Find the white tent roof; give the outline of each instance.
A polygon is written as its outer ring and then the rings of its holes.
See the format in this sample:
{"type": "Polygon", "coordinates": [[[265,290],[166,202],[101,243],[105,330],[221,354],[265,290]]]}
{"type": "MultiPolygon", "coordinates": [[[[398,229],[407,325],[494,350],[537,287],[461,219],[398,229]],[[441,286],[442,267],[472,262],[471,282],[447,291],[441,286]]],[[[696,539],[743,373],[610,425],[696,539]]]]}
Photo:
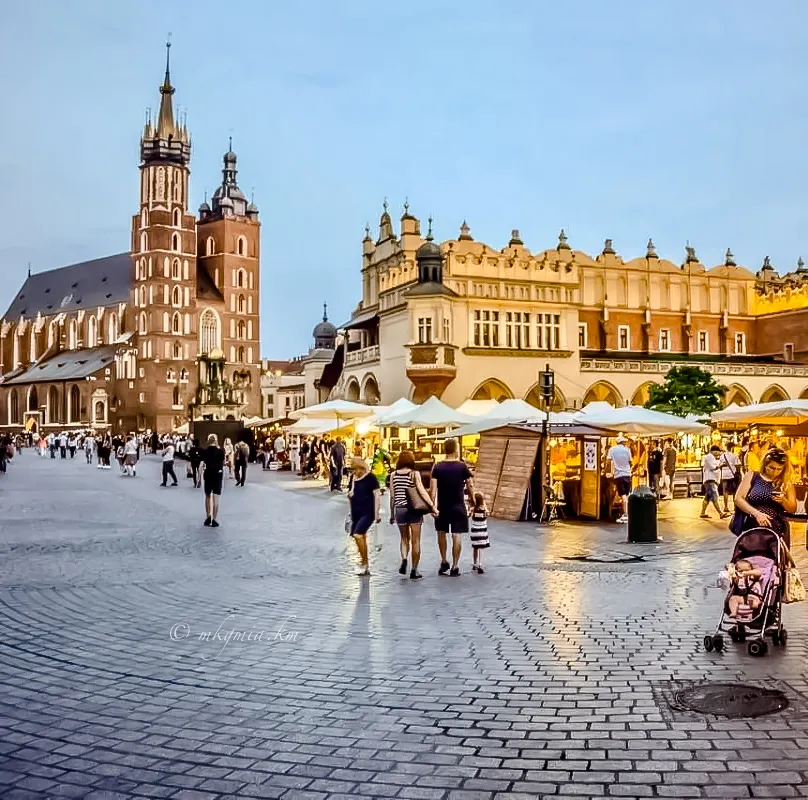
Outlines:
{"type": "Polygon", "coordinates": [[[708,426],[695,422],[689,421],[671,414],[655,411],[638,406],[626,406],[588,412],[584,409],[574,416],[578,421],[614,432],[644,435],[661,435],[681,433],[701,434],[710,432],[708,426]]]}
{"type": "Polygon", "coordinates": [[[388,406],[380,406],[375,408],[374,418],[377,424],[384,425],[387,418],[396,416],[416,408],[416,404],[405,398],[400,398],[388,406]]]}
{"type": "Polygon", "coordinates": [[[469,399],[460,405],[456,411],[475,417],[482,417],[498,407],[500,403],[493,399],[477,400],[469,399]]]}
{"type": "Polygon", "coordinates": [[[792,425],[799,424],[808,420],[808,400],[797,399],[740,406],[733,404],[721,411],[714,412],[711,416],[714,422],[745,422],[751,424],[758,423],[763,424],[770,423],[776,425],[792,425]]]}
{"type": "Polygon", "coordinates": [[[473,421],[474,417],[462,413],[446,405],[436,397],[432,396],[420,406],[416,406],[412,409],[398,414],[390,414],[385,416],[384,425],[391,425],[414,428],[441,427],[462,425],[473,421]]]}
{"type": "Polygon", "coordinates": [[[343,419],[352,419],[373,416],[375,407],[344,400],[332,400],[293,411],[288,415],[295,419],[305,418],[310,419],[329,419],[333,417],[339,417],[343,419]]]}
{"type": "MultiPolygon", "coordinates": [[[[442,434],[434,438],[451,438],[477,434],[511,424],[526,423],[539,426],[545,418],[545,414],[531,406],[532,414],[528,415],[521,413],[503,414],[498,416],[495,410],[486,415],[447,434],[442,434]]],[[[568,412],[550,412],[550,426],[577,424],[573,414],[568,412]]],[[[520,403],[525,401],[511,401],[520,403]]]]}

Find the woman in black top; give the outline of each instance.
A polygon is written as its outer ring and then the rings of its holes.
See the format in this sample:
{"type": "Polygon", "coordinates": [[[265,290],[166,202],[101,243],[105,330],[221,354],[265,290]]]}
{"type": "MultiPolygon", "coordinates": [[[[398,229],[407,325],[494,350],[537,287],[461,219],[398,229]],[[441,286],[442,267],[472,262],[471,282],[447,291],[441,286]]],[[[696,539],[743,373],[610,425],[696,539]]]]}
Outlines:
{"type": "Polygon", "coordinates": [[[194,439],[188,454],[190,464],[194,483],[194,488],[198,488],[200,485],[200,474],[199,474],[201,459],[202,457],[198,439],[194,439]]]}
{"type": "Polygon", "coordinates": [[[349,500],[351,515],[351,524],[349,534],[353,537],[360,555],[360,576],[370,576],[366,535],[373,524],[380,522],[380,489],[377,478],[369,471],[366,463],[362,458],[354,457],[351,463],[352,475],[349,496],[349,500]]]}
{"type": "Polygon", "coordinates": [[[204,465],[203,482],[205,497],[206,520],[203,525],[218,528],[219,524],[216,518],[219,510],[219,501],[222,490],[225,458],[224,450],[218,446],[218,437],[213,433],[208,436],[207,447],[202,451],[201,460],[204,465]]]}

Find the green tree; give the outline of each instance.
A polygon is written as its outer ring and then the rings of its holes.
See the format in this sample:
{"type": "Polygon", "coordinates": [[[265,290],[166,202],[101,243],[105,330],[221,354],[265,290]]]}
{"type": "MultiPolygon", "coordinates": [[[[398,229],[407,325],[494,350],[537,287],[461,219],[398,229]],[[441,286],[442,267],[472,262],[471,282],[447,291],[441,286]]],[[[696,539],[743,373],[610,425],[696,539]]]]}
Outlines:
{"type": "Polygon", "coordinates": [[[726,388],[719,384],[711,374],[696,366],[673,367],[667,374],[664,383],[652,386],[649,392],[649,399],[644,406],[657,411],[669,413],[684,417],[689,414],[706,415],[721,408],[726,388]]]}

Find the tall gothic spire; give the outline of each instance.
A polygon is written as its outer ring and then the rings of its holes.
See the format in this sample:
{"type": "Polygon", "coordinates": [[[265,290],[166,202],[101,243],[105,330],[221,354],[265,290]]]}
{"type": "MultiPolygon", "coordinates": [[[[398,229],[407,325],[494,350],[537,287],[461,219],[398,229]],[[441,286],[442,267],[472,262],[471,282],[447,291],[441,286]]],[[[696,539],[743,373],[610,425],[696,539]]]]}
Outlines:
{"type": "Polygon", "coordinates": [[[164,81],[160,89],[161,98],[159,112],[157,122],[157,133],[160,138],[166,139],[170,136],[174,137],[176,133],[176,125],[174,117],[172,98],[175,90],[170,81],[170,50],[171,44],[170,39],[166,42],[166,67],[164,81]]]}

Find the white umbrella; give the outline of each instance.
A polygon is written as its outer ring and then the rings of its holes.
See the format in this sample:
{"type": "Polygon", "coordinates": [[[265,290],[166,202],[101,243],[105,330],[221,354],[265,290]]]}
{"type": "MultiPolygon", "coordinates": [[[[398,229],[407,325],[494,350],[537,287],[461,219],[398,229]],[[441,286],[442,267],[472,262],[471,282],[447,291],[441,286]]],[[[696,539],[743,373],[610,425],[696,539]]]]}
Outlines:
{"type": "Polygon", "coordinates": [[[384,419],[384,424],[390,426],[417,428],[434,428],[463,425],[474,421],[473,417],[451,408],[433,395],[421,405],[396,415],[387,415],[384,419]]]}
{"type": "Polygon", "coordinates": [[[740,422],[751,424],[796,425],[808,421],[808,400],[797,399],[740,406],[733,404],[721,411],[714,412],[711,417],[714,422],[740,422]]]}
{"type": "Polygon", "coordinates": [[[709,432],[708,426],[695,422],[689,421],[671,414],[655,411],[638,406],[625,406],[589,413],[580,412],[574,415],[577,421],[613,432],[628,433],[642,435],[663,435],[680,433],[695,434],[704,434],[709,432]]]}
{"type": "Polygon", "coordinates": [[[328,419],[334,417],[349,419],[368,417],[374,414],[375,407],[344,400],[332,400],[290,412],[289,416],[294,419],[328,419]]]}

